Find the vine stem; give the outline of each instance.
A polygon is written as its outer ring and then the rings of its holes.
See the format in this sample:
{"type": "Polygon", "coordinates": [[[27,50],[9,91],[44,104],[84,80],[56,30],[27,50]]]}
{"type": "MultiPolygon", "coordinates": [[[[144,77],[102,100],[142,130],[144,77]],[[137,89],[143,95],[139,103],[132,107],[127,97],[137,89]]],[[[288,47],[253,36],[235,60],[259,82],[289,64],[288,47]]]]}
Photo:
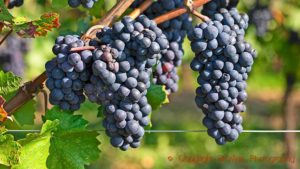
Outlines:
{"type": "MultiPolygon", "coordinates": [[[[189,7],[182,7],[171,11],[156,18],[154,20],[156,24],[160,24],[167,21],[175,18],[183,14],[189,12],[193,12],[191,11],[190,11],[189,7]]],[[[212,0],[194,0],[192,6],[193,10],[200,7],[205,4],[211,1],[212,0]]]]}
{"type": "Polygon", "coordinates": [[[132,14],[129,14],[130,17],[134,19],[136,18],[140,15],[149,7],[150,7],[154,0],[145,0],[141,5],[132,12],[130,13],[132,14]]]}
{"type": "Polygon", "coordinates": [[[10,31],[6,33],[6,35],[2,38],[0,42],[0,47],[3,43],[9,36],[13,31],[12,28],[10,31]]]}
{"type": "MultiPolygon", "coordinates": [[[[40,75],[34,80],[26,83],[21,87],[16,95],[10,100],[4,104],[4,111],[5,109],[9,116],[10,115],[28,101],[32,99],[33,98],[35,93],[39,92],[43,87],[43,84],[47,77],[45,72],[40,75]]],[[[116,16],[119,16],[132,4],[133,0],[121,0],[109,12],[97,25],[110,25],[114,20],[116,16]],[[129,1],[126,4],[125,1],[129,1]]],[[[169,12],[158,17],[153,20],[158,24],[162,23],[169,20],[173,19],[185,13],[190,12],[190,10],[186,7],[182,7],[169,12]]],[[[211,1],[212,0],[197,0],[193,1],[193,9],[197,8],[211,1]]],[[[142,11],[146,9],[147,5],[141,7],[139,7],[139,11],[133,11],[132,17],[133,16],[137,16],[142,13],[142,11]]],[[[76,48],[71,50],[81,51],[80,50],[76,48]]],[[[143,2],[145,3],[149,3],[148,5],[151,4],[150,1],[148,2],[143,2]]]]}
{"type": "Polygon", "coordinates": [[[9,3],[9,0],[5,0],[4,2],[6,7],[8,7],[9,3]]]}
{"type": "Polygon", "coordinates": [[[20,88],[16,95],[10,100],[4,104],[4,110],[10,115],[24,104],[28,101],[32,99],[39,90],[39,89],[43,88],[43,84],[46,79],[47,79],[46,72],[44,72],[35,79],[31,81],[27,82],[22,86],[20,88]]]}

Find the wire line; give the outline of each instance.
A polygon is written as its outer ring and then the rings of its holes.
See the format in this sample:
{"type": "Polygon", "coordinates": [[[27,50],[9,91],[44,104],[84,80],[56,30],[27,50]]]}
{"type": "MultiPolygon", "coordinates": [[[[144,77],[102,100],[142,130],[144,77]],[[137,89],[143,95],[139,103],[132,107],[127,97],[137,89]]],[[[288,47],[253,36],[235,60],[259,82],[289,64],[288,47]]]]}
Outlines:
{"type": "MultiPolygon", "coordinates": [[[[205,133],[208,131],[206,130],[145,130],[145,133],[205,133]]],[[[300,130],[243,130],[243,133],[300,133],[300,130]]],[[[33,133],[37,133],[41,131],[39,130],[7,130],[8,133],[28,133],[32,132],[33,133]]],[[[103,129],[101,130],[95,130],[99,132],[104,132],[105,130],[103,129]]]]}

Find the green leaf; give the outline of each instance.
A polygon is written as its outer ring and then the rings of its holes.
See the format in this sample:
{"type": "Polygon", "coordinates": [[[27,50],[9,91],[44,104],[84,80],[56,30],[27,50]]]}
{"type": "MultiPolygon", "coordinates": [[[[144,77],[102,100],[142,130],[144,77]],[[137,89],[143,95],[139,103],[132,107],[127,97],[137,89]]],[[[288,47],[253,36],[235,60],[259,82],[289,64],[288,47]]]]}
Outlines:
{"type": "Polygon", "coordinates": [[[86,32],[90,27],[91,23],[89,18],[82,18],[84,19],[79,19],[77,25],[78,29],[77,30],[77,34],[82,34],[86,32]]]}
{"type": "Polygon", "coordinates": [[[103,118],[104,116],[103,112],[104,114],[104,106],[100,105],[98,108],[98,112],[97,117],[99,117],[103,118]]]}
{"type": "Polygon", "coordinates": [[[59,132],[55,134],[51,140],[50,152],[50,156],[47,160],[47,167],[50,169],[84,169],[84,165],[87,165],[98,158],[99,152],[100,152],[98,148],[99,142],[97,139],[98,133],[94,131],[88,131],[81,129],[76,129],[69,131],[59,132]]]}
{"type": "Polygon", "coordinates": [[[34,123],[35,115],[36,105],[36,101],[34,100],[30,100],[14,113],[13,115],[20,125],[33,125],[34,123]]]}
{"type": "Polygon", "coordinates": [[[46,165],[46,161],[49,155],[50,140],[52,136],[52,132],[56,130],[56,128],[59,124],[58,120],[54,121],[46,121],[46,122],[43,126],[40,134],[27,134],[26,138],[19,140],[19,142],[22,146],[21,150],[20,163],[16,165],[13,166],[12,169],[47,169],[46,165]]]}
{"type": "Polygon", "coordinates": [[[12,22],[13,18],[13,17],[9,12],[5,5],[3,0],[1,0],[0,3],[0,22],[6,22],[4,21],[8,22],[12,22]]]}
{"type": "Polygon", "coordinates": [[[28,134],[26,138],[19,141],[22,146],[21,150],[20,163],[13,166],[13,169],[61,169],[84,169],[84,166],[87,165],[98,158],[100,150],[98,148],[99,142],[97,139],[98,133],[95,131],[88,131],[86,128],[88,122],[79,115],[73,115],[69,112],[62,111],[56,107],[47,112],[43,118],[45,122],[41,130],[40,134],[28,134]]]}
{"type": "Polygon", "coordinates": [[[14,75],[13,73],[9,72],[6,73],[2,71],[0,71],[0,95],[2,95],[4,97],[8,94],[12,92],[13,92],[18,89],[21,83],[21,78],[14,75]]]}
{"type": "Polygon", "coordinates": [[[37,3],[40,5],[45,5],[47,1],[48,0],[37,0],[37,3]]]}
{"type": "MultiPolygon", "coordinates": [[[[106,2],[103,0],[101,1],[99,1],[95,3],[92,9],[89,9],[90,16],[91,15],[95,17],[99,18],[103,17],[106,13],[107,10],[104,9],[107,9],[105,4],[106,2]]],[[[109,3],[114,0],[109,0],[111,1],[108,1],[109,3]]]]}
{"type": "Polygon", "coordinates": [[[53,28],[57,28],[60,26],[59,19],[59,14],[55,13],[45,13],[39,18],[41,19],[31,21],[27,21],[27,19],[18,17],[14,19],[14,23],[13,27],[16,32],[17,32],[19,36],[29,38],[34,38],[40,36],[44,36],[46,35],[49,30],[50,32],[53,28]]]}
{"type": "Polygon", "coordinates": [[[89,131],[86,129],[87,121],[83,119],[81,115],[73,115],[68,112],[61,111],[57,108],[52,108],[54,109],[49,110],[44,117],[44,120],[52,120],[57,119],[61,122],[56,131],[51,139],[50,154],[49,158],[47,160],[47,167],[50,169],[84,169],[84,165],[87,165],[98,158],[100,151],[98,148],[99,142],[97,139],[98,133],[95,131],[89,131]]]}
{"type": "Polygon", "coordinates": [[[61,9],[66,7],[67,5],[68,7],[68,2],[65,0],[61,1],[63,0],[52,0],[52,5],[54,8],[61,9]]]}
{"type": "Polygon", "coordinates": [[[62,110],[57,107],[55,107],[51,109],[47,111],[47,112],[43,118],[44,121],[49,120],[56,120],[56,119],[60,121],[60,125],[56,128],[58,128],[58,131],[64,131],[72,129],[85,129],[88,123],[87,121],[83,119],[81,115],[72,115],[71,112],[62,110]]]}
{"type": "Polygon", "coordinates": [[[7,166],[9,166],[14,165],[19,163],[19,158],[21,151],[21,146],[18,142],[14,141],[14,136],[10,134],[1,134],[0,137],[0,164],[7,166]]]}
{"type": "Polygon", "coordinates": [[[150,88],[148,90],[147,96],[149,104],[151,105],[153,110],[157,110],[159,108],[164,104],[165,104],[169,103],[168,94],[168,93],[165,88],[165,86],[151,84],[150,88]]]}

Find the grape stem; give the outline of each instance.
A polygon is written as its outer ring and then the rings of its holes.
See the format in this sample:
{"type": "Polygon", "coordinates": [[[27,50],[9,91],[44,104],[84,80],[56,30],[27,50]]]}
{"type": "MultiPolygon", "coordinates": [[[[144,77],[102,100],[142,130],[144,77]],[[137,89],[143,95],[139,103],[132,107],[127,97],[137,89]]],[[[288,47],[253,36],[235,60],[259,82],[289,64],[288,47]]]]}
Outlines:
{"type": "Polygon", "coordinates": [[[9,36],[13,31],[12,28],[10,31],[6,33],[6,35],[2,38],[0,42],[0,47],[3,43],[9,36]]]}
{"type": "Polygon", "coordinates": [[[73,52],[78,52],[86,50],[95,50],[95,47],[93,46],[82,46],[84,47],[79,47],[73,48],[69,51],[73,52]]]}
{"type": "MultiPolygon", "coordinates": [[[[7,115],[12,115],[15,111],[28,101],[32,99],[33,98],[35,93],[40,92],[43,87],[44,87],[43,84],[47,77],[45,72],[40,75],[34,80],[26,83],[21,87],[15,96],[11,99],[4,105],[4,109],[9,114],[7,115]]],[[[121,13],[124,13],[127,8],[132,4],[133,0],[121,0],[109,12],[97,25],[109,25],[113,22],[116,17],[122,15],[121,13]],[[129,1],[126,4],[125,1],[129,1]]],[[[189,11],[186,6],[175,10],[171,11],[156,18],[153,20],[158,24],[162,23],[164,22],[175,18],[185,13],[189,12],[189,11]]],[[[133,14],[129,14],[132,16],[139,16],[136,14],[139,14],[143,12],[146,8],[146,6],[151,4],[150,1],[146,0],[139,8],[139,9],[138,13],[134,13],[137,11],[133,11],[133,14]]],[[[193,2],[193,7],[194,9],[199,7],[211,1],[212,0],[196,0],[194,1],[193,2]]],[[[87,49],[88,48],[73,48],[72,51],[79,51],[87,49]]],[[[91,34],[96,31],[89,31],[91,32],[91,34]]],[[[90,46],[87,47],[90,48],[90,46]]]]}
{"type": "Polygon", "coordinates": [[[93,26],[83,35],[81,39],[85,41],[87,41],[96,37],[96,33],[101,30],[104,26],[109,26],[114,20],[122,15],[130,6],[134,1],[135,0],[120,0],[100,21],[94,26],[93,26]]]}
{"type": "Polygon", "coordinates": [[[204,15],[193,9],[193,10],[190,11],[191,13],[200,19],[205,22],[210,20],[210,18],[204,15]]]}
{"type": "Polygon", "coordinates": [[[5,0],[4,2],[6,7],[8,7],[9,3],[10,0],[5,0]]]}
{"type": "MultiPolygon", "coordinates": [[[[160,24],[167,21],[175,18],[185,13],[190,12],[192,11],[188,8],[190,7],[182,7],[177,9],[176,9],[162,15],[154,19],[154,21],[158,24],[160,24]]],[[[192,6],[193,10],[194,10],[211,1],[212,0],[195,0],[194,2],[193,0],[192,6]]]]}
{"type": "MultiPolygon", "coordinates": [[[[114,13],[114,15],[108,13],[105,17],[98,22],[97,25],[91,27],[82,37],[83,40],[86,40],[95,38],[98,31],[101,31],[104,26],[110,26],[111,22],[112,24],[114,20],[122,15],[126,10],[126,9],[130,7],[130,5],[135,1],[133,0],[126,0],[124,1],[125,2],[121,1],[116,5],[112,8],[112,13],[114,13]]],[[[133,11],[129,16],[134,19],[144,12],[154,1],[155,0],[145,0],[142,4],[133,11]]]]}
{"type": "Polygon", "coordinates": [[[154,1],[155,0],[145,0],[141,5],[129,14],[130,17],[134,19],[136,18],[144,12],[147,8],[151,6],[154,1]]]}

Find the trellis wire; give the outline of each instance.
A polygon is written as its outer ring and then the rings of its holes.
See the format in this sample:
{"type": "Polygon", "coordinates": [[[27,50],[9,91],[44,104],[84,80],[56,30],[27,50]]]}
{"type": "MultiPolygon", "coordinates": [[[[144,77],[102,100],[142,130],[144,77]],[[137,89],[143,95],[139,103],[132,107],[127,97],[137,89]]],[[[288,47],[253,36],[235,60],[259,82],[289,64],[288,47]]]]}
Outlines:
{"type": "MultiPolygon", "coordinates": [[[[145,133],[205,133],[208,131],[206,130],[145,130],[145,133]]],[[[243,133],[300,133],[300,130],[243,130],[243,133]]],[[[40,130],[7,130],[8,133],[36,133],[40,132],[40,130]]],[[[105,130],[103,129],[101,130],[95,130],[99,132],[104,132],[105,130]]]]}

